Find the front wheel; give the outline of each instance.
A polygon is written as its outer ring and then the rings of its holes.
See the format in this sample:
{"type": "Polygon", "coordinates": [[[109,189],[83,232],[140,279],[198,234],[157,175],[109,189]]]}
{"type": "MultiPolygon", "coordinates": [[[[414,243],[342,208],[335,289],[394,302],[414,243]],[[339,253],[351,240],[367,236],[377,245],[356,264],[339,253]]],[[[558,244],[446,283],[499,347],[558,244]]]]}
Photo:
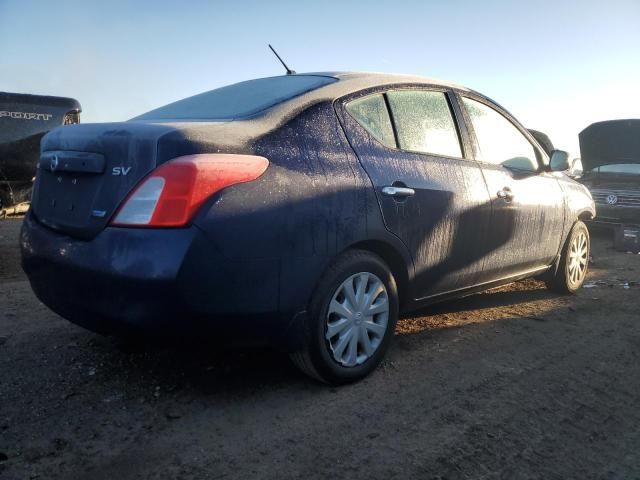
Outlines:
{"type": "Polygon", "coordinates": [[[293,362],[306,374],[327,383],[336,384],[350,383],[362,379],[374,370],[382,359],[393,336],[398,316],[398,297],[396,283],[389,269],[381,258],[367,251],[354,250],[345,253],[329,268],[319,283],[313,295],[310,306],[310,314],[306,328],[305,344],[301,350],[291,355],[293,362]]]}
{"type": "Polygon", "coordinates": [[[584,284],[588,270],[590,250],[590,239],[588,230],[586,226],[582,221],[577,221],[573,227],[564,245],[555,275],[550,279],[545,282],[549,289],[562,293],[574,293],[584,284]]]}

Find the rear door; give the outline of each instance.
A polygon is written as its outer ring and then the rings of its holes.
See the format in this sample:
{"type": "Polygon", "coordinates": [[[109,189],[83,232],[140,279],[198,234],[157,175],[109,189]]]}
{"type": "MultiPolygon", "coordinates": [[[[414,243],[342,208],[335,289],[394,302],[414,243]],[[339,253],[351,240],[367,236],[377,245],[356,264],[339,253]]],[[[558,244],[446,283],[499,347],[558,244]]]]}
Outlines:
{"type": "Polygon", "coordinates": [[[543,155],[525,134],[525,130],[521,128],[503,113],[482,99],[465,96],[460,97],[474,142],[475,157],[481,165],[488,186],[492,204],[491,235],[496,248],[485,260],[485,273],[491,280],[522,273],[549,265],[558,252],[564,225],[564,197],[557,179],[543,168],[543,155]]]}
{"type": "Polygon", "coordinates": [[[482,258],[491,248],[489,241],[490,199],[480,168],[474,160],[470,159],[471,151],[463,131],[459,130],[450,92],[443,89],[397,89],[349,98],[344,102],[343,121],[351,144],[372,181],[383,215],[386,227],[403,241],[412,255],[416,271],[413,298],[421,298],[447,292],[475,284],[482,276],[482,258]]]}

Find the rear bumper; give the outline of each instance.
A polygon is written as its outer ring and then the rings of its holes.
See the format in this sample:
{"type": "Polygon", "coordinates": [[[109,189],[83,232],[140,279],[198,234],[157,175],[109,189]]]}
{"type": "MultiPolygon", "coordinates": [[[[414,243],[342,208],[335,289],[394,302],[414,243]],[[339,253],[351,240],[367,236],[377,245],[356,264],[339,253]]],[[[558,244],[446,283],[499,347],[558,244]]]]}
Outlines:
{"type": "Polygon", "coordinates": [[[105,334],[182,338],[206,335],[213,338],[254,342],[263,341],[290,344],[297,336],[289,327],[287,316],[278,313],[277,282],[268,282],[277,276],[277,262],[254,261],[244,262],[225,258],[197,227],[182,229],[138,229],[108,228],[89,241],[75,239],[44,227],[30,213],[25,219],[21,234],[22,264],[37,297],[46,305],[65,318],[88,329],[105,334]]]}

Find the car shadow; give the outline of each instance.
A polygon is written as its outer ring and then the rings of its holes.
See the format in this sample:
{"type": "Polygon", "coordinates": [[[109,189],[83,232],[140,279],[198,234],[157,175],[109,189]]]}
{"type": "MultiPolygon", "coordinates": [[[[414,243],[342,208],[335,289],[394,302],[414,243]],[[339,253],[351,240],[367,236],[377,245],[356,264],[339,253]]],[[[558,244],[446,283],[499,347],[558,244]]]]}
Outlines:
{"type": "MultiPolygon", "coordinates": [[[[97,356],[103,366],[101,374],[107,382],[115,382],[113,389],[126,389],[133,384],[138,389],[140,385],[157,385],[159,393],[182,397],[182,402],[222,394],[244,395],[282,388],[292,388],[313,391],[327,387],[308,379],[294,367],[285,353],[268,348],[214,347],[205,341],[192,342],[170,345],[156,342],[142,343],[127,343],[116,339],[92,335],[87,354],[97,356]],[[119,386],[123,381],[129,385],[119,386]]],[[[415,330],[408,334],[418,340],[421,335],[428,337],[437,331],[452,328],[450,323],[430,322],[428,316],[433,319],[462,312],[478,312],[479,321],[488,321],[479,311],[495,308],[499,309],[520,304],[553,299],[559,296],[548,291],[538,282],[529,280],[512,286],[472,295],[458,300],[440,303],[403,316],[398,325],[401,331],[403,323],[427,319],[428,328],[415,330]]],[[[516,319],[523,316],[504,310],[497,320],[505,320],[505,314],[516,319]]],[[[145,392],[139,392],[153,400],[152,395],[156,393],[151,387],[145,392]]],[[[469,328],[468,324],[455,324],[459,328],[469,328]]]]}

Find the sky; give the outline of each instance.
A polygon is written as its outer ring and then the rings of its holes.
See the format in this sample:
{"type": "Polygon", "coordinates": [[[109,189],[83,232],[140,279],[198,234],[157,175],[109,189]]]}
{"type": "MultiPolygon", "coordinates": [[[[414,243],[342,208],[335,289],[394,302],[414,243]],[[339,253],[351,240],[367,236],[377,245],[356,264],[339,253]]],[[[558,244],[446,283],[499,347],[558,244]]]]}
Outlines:
{"type": "Polygon", "coordinates": [[[82,122],[121,121],[170,102],[237,81],[281,74],[285,71],[266,46],[271,43],[295,71],[375,71],[424,75],[464,85],[491,97],[517,117],[527,127],[546,131],[556,146],[578,156],[578,132],[594,121],[619,118],[640,118],[640,0],[576,1],[399,1],[315,1],[148,1],[54,1],[0,0],[0,91],[69,96],[79,100],[83,108],[82,122]]]}

